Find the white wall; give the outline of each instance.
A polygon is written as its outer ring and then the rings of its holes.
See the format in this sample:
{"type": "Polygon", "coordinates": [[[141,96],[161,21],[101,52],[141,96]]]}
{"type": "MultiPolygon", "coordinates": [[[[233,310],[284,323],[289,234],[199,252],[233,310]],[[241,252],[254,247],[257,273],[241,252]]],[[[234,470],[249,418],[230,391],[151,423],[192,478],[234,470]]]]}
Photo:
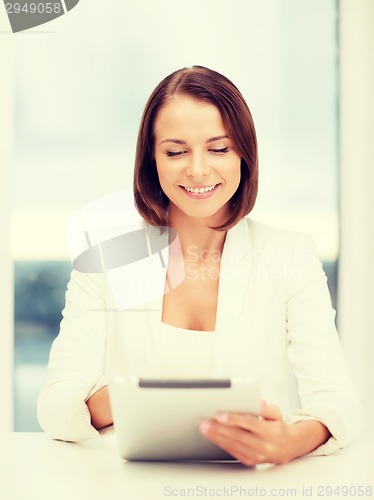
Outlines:
{"type": "Polygon", "coordinates": [[[341,14],[340,18],[341,100],[341,242],[339,274],[339,327],[344,347],[353,376],[362,396],[365,411],[364,428],[371,431],[374,418],[374,228],[374,44],[374,0],[340,0],[341,14]]]}

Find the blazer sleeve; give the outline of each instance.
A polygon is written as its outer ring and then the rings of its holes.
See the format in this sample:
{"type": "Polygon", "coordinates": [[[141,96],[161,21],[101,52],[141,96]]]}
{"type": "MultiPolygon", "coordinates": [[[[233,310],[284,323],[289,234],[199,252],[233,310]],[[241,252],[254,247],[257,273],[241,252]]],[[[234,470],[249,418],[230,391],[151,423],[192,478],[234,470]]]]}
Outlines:
{"type": "Polygon", "coordinates": [[[332,306],[326,276],[319,261],[313,240],[307,235],[299,234],[296,238],[291,264],[288,269],[286,283],[287,329],[288,355],[296,375],[302,409],[292,409],[286,419],[290,423],[295,423],[301,420],[313,419],[322,422],[329,430],[332,435],[327,442],[308,454],[308,456],[329,454],[351,442],[360,430],[362,415],[362,409],[357,392],[350,378],[338,334],[335,327],[335,312],[332,306]]]}
{"type": "Polygon", "coordinates": [[[103,274],[83,273],[73,270],[71,275],[66,294],[66,301],[59,333],[52,345],[47,370],[47,380],[39,395],[37,409],[39,422],[44,431],[56,439],[68,441],[80,441],[112,432],[112,425],[98,432],[91,424],[90,414],[86,402],[91,395],[108,383],[105,378],[106,337],[105,286],[103,274]]]}

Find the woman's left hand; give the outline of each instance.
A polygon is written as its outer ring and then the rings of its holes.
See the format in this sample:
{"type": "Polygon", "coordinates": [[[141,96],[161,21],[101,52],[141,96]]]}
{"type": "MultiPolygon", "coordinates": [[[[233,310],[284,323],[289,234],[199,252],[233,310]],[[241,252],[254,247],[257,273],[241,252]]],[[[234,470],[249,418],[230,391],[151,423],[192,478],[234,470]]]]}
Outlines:
{"type": "Polygon", "coordinates": [[[239,413],[218,413],[213,420],[203,420],[200,425],[200,430],[205,437],[222,448],[245,465],[250,466],[262,463],[273,463],[278,464],[285,463],[294,458],[292,451],[291,426],[284,422],[279,407],[262,402],[261,409],[261,418],[253,414],[239,413]]]}

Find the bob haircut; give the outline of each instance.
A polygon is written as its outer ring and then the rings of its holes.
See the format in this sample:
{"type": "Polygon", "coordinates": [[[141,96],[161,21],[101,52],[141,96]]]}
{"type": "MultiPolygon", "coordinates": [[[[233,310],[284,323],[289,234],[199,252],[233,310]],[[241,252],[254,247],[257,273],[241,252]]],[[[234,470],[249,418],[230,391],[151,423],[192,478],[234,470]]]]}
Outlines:
{"type": "Polygon", "coordinates": [[[230,216],[223,224],[213,229],[226,230],[233,226],[251,211],[255,203],[258,189],[258,158],[256,132],[250,111],[241,93],[231,81],[216,71],[200,66],[194,66],[175,71],[160,82],[151,95],[145,107],[141,121],[137,143],[134,174],[134,195],[137,208],[141,216],[150,224],[154,226],[168,226],[168,210],[169,200],[163,192],[160,185],[156,166],[154,150],[154,128],[157,115],[164,104],[175,95],[187,96],[197,100],[207,101],[213,104],[220,111],[224,125],[228,135],[233,142],[236,151],[241,158],[241,179],[237,190],[230,200],[230,216]]]}

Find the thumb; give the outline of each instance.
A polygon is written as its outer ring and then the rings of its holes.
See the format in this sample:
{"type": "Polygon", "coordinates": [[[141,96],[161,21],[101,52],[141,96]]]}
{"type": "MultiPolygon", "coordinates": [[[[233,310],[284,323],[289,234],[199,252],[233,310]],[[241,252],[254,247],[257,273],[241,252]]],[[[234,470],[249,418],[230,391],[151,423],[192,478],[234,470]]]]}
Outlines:
{"type": "Polygon", "coordinates": [[[261,401],[261,415],[263,419],[268,420],[282,420],[282,415],[280,410],[278,406],[274,405],[268,405],[265,401],[261,401]]]}

